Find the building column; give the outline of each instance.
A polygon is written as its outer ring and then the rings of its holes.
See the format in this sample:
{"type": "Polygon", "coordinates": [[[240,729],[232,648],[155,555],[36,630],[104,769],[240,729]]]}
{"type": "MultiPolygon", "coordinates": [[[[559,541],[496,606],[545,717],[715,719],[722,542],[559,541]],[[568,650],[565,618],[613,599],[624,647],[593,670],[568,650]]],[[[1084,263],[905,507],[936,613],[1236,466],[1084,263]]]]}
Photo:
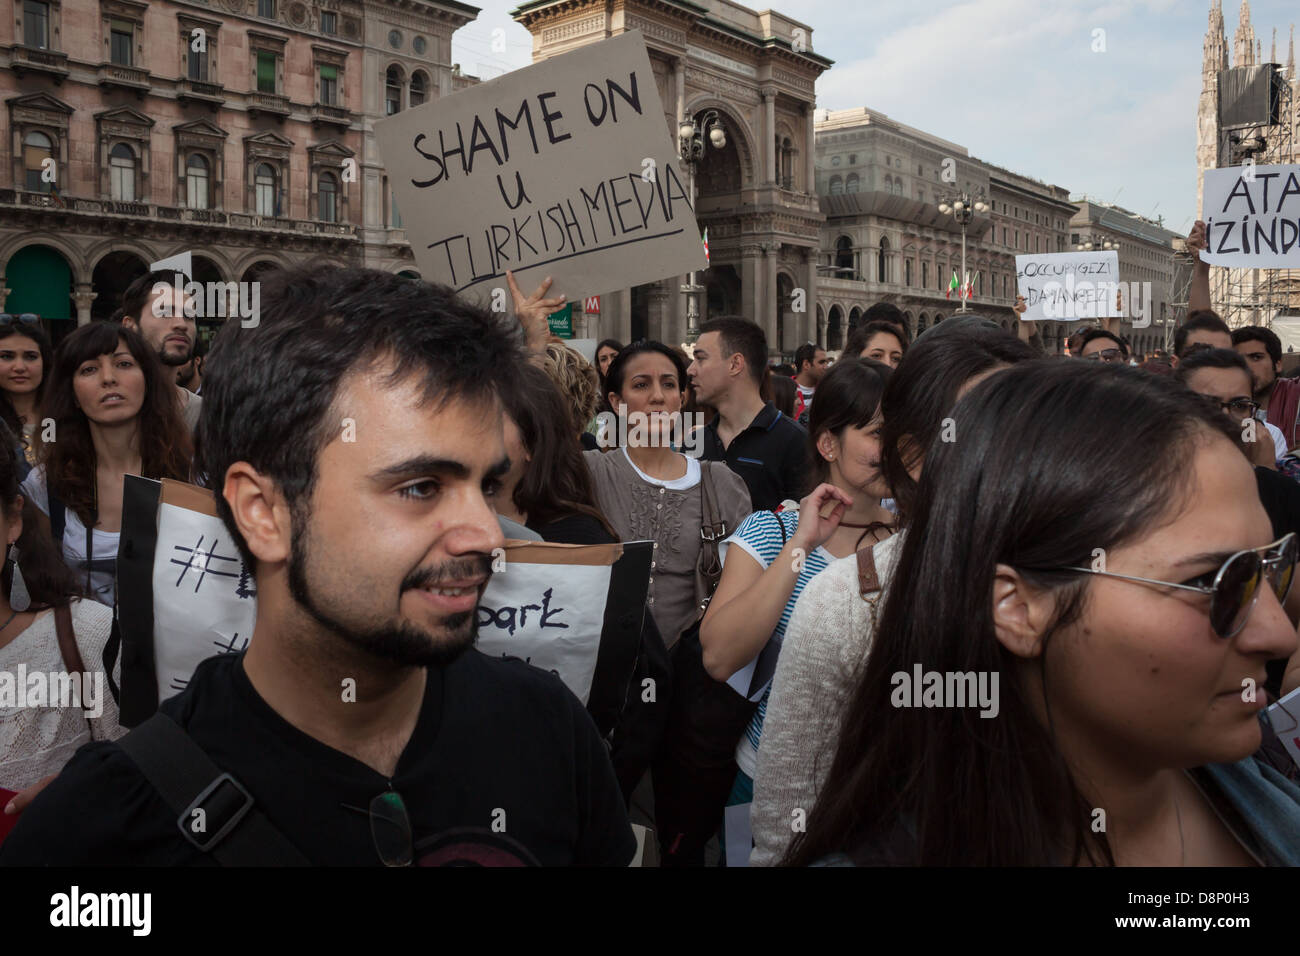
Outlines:
{"type": "Polygon", "coordinates": [[[761,301],[762,263],[760,246],[748,245],[742,248],[741,275],[741,311],[743,316],[762,326],[758,305],[761,301]]]}
{"type": "Polygon", "coordinates": [[[0,311],[3,311],[5,307],[5,303],[8,295],[12,290],[5,286],[2,280],[0,280],[0,311]]]}
{"type": "Polygon", "coordinates": [[[88,325],[91,321],[91,307],[93,300],[97,297],[97,293],[93,292],[91,283],[78,283],[72,297],[77,309],[77,326],[88,325]]]}
{"type": "Polygon", "coordinates": [[[805,172],[806,192],[810,194],[816,194],[815,167],[815,101],[805,104],[804,111],[806,126],[806,155],[805,172]]]}
{"type": "Polygon", "coordinates": [[[758,304],[762,318],[759,324],[763,327],[770,349],[783,350],[785,342],[777,340],[776,329],[776,311],[778,303],[777,290],[777,261],[778,243],[764,243],[761,297],[758,304]]]}
{"type": "Polygon", "coordinates": [[[763,183],[774,184],[779,179],[776,167],[775,138],[775,113],[774,109],[776,93],[775,88],[764,88],[761,92],[764,109],[764,122],[763,126],[764,146],[763,154],[765,165],[763,183]]]}
{"type": "Polygon", "coordinates": [[[806,310],[803,316],[803,324],[808,333],[803,337],[815,341],[825,349],[825,327],[818,327],[816,319],[817,285],[817,249],[809,248],[804,251],[805,260],[804,264],[805,278],[805,306],[806,310]]]}
{"type": "Polygon", "coordinates": [[[615,305],[615,312],[612,318],[612,337],[625,344],[629,344],[631,340],[631,288],[625,288],[614,293],[609,297],[615,305]]]}
{"type": "MultiPolygon", "coordinates": [[[[685,75],[684,58],[680,57],[675,59],[674,72],[676,87],[676,110],[675,117],[677,126],[685,119],[685,104],[686,100],[685,87],[685,75]]],[[[677,141],[678,134],[675,126],[672,135],[674,142],[677,141]]]]}
{"type": "Polygon", "coordinates": [[[647,294],[648,302],[648,337],[674,347],[681,343],[684,337],[679,335],[672,318],[672,314],[669,304],[668,280],[664,280],[651,287],[647,294]]]}

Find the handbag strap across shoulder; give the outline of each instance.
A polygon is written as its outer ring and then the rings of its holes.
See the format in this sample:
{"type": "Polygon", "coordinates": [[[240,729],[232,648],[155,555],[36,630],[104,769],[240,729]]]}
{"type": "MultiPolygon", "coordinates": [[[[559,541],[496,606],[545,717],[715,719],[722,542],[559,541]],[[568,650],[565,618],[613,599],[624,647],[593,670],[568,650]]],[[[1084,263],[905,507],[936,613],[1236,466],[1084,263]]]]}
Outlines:
{"type": "Polygon", "coordinates": [[[866,601],[870,594],[877,592],[881,589],[881,585],[873,553],[875,545],[856,551],[859,587],[861,597],[866,601]]]}

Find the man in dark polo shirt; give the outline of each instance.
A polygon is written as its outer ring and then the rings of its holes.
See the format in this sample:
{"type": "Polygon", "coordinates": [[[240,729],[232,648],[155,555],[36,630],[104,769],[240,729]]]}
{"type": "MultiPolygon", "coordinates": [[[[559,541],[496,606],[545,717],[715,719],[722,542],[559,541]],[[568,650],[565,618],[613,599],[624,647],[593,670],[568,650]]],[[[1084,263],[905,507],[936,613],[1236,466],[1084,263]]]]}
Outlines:
{"type": "Polygon", "coordinates": [[[806,430],[760,397],[760,385],[766,368],[767,348],[764,332],[758,325],[741,317],[713,319],[702,326],[688,373],[699,401],[717,408],[720,414],[705,426],[702,457],[707,460],[722,460],[746,482],[754,510],[773,509],[786,499],[799,500],[806,491],[804,485],[808,455],[806,430]]]}

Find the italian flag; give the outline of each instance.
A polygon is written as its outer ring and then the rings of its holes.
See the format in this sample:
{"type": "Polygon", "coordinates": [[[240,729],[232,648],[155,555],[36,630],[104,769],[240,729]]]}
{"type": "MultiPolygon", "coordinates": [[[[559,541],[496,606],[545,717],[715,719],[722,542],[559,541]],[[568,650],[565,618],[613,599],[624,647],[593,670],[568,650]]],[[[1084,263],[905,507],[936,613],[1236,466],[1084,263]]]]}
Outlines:
{"type": "Polygon", "coordinates": [[[946,299],[950,299],[953,292],[959,290],[959,283],[956,271],[954,271],[945,296],[946,299]]]}
{"type": "Polygon", "coordinates": [[[706,262],[710,262],[709,247],[707,233],[707,226],[703,234],[702,240],[704,252],[706,256],[706,262]]]}

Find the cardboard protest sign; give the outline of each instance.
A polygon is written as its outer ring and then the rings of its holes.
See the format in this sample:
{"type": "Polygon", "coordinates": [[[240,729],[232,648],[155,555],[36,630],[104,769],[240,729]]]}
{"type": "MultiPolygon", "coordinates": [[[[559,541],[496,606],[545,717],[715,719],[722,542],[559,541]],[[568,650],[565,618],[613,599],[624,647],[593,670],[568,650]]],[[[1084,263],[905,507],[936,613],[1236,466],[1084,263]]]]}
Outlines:
{"type": "Polygon", "coordinates": [[[159,702],[183,691],[197,664],[209,657],[246,648],[255,618],[255,588],[251,572],[245,567],[234,542],[216,512],[211,491],[169,479],[159,482],[128,475],[124,487],[122,530],[118,559],[118,613],[123,642],[122,649],[121,724],[133,727],[154,713],[159,702]]]}
{"type": "Polygon", "coordinates": [[[505,271],[511,269],[526,292],[550,274],[556,280],[551,293],[596,295],[707,267],[688,189],[677,169],[677,158],[641,33],[632,31],[394,115],[374,124],[377,142],[403,214],[414,255],[424,280],[445,284],[485,304],[497,289],[506,289],[505,271]]]}
{"type": "Polygon", "coordinates": [[[536,542],[507,542],[504,567],[495,571],[479,603],[477,649],[490,655],[516,657],[556,674],[586,706],[604,733],[622,710],[636,663],[649,580],[652,541],[591,545],[577,545],[536,542]]]}
{"type": "Polygon", "coordinates": [[[1207,248],[1201,251],[1200,257],[1211,265],[1259,268],[1300,268],[1300,165],[1248,165],[1204,171],[1202,219],[1206,222],[1207,248]]]}
{"type": "Polygon", "coordinates": [[[1075,321],[1116,316],[1119,281],[1118,253],[1114,251],[1050,253],[1016,255],[1017,292],[1025,297],[1027,309],[1021,318],[1026,321],[1075,321]]]}

